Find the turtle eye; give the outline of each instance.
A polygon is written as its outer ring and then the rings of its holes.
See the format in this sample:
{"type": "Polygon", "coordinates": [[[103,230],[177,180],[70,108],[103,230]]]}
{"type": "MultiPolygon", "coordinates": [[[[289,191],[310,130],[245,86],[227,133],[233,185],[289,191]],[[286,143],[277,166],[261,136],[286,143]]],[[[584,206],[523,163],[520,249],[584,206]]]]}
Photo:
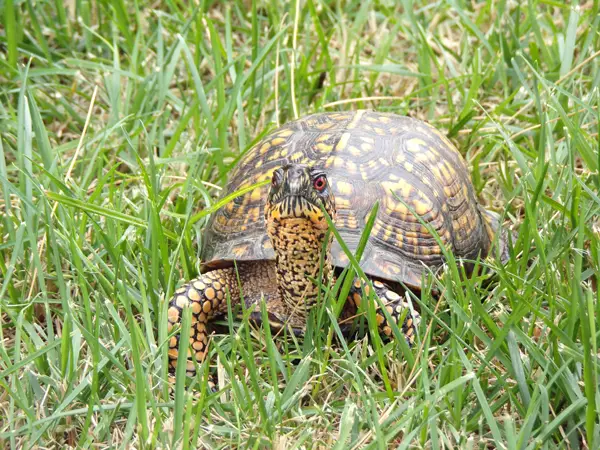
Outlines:
{"type": "Polygon", "coordinates": [[[327,181],[325,176],[324,175],[320,175],[313,181],[313,185],[316,190],[320,192],[322,192],[325,188],[327,184],[327,181]]]}

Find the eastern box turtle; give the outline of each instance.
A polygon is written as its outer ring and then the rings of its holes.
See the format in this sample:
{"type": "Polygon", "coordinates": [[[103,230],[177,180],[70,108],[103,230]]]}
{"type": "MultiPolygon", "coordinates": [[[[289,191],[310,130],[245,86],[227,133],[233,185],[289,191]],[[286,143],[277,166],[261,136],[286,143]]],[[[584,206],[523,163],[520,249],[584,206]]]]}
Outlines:
{"type": "MultiPolygon", "coordinates": [[[[374,202],[380,200],[380,207],[360,265],[394,321],[405,318],[401,328],[410,343],[414,335],[414,321],[404,308],[399,282],[418,291],[423,273],[444,264],[442,250],[424,223],[436,231],[444,245],[458,258],[472,261],[489,253],[499,224],[496,216],[480,207],[476,200],[464,159],[447,138],[427,123],[398,115],[365,111],[314,114],[289,123],[275,130],[243,156],[233,171],[225,195],[270,178],[271,183],[236,198],[212,215],[204,234],[202,257],[202,275],[177,290],[170,302],[168,313],[169,331],[181,321],[181,309],[189,305],[193,313],[187,367],[188,374],[195,374],[195,363],[203,360],[207,350],[207,323],[216,316],[227,312],[227,291],[234,306],[243,297],[246,307],[254,307],[264,297],[271,327],[289,325],[298,333],[303,329],[308,311],[319,295],[319,288],[314,280],[319,277],[322,253],[325,248],[322,282],[327,284],[349,261],[337,242],[325,242],[328,227],[322,210],[330,214],[345,243],[354,252],[374,202]]],[[[343,312],[346,317],[353,314],[360,305],[367,282],[357,279],[353,284],[343,312]]],[[[170,370],[176,368],[179,340],[177,333],[169,341],[170,370]]],[[[381,333],[390,336],[393,329],[379,310],[377,320],[381,333]]],[[[254,308],[253,319],[261,320],[260,308],[254,308]]]]}

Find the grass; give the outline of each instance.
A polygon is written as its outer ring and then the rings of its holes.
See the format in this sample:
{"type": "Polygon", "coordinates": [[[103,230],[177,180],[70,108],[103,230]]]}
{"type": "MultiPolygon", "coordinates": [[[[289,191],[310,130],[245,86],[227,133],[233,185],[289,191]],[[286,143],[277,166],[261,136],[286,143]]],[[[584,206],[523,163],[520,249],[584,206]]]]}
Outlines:
{"type": "Polygon", "coordinates": [[[593,0],[574,5],[549,0],[463,2],[326,1],[264,2],[76,0],[62,1],[5,0],[0,5],[0,440],[2,448],[232,448],[419,448],[596,449],[600,447],[597,277],[600,269],[600,158],[598,129],[600,68],[599,3],[593,0]],[[483,276],[464,280],[451,256],[444,277],[426,282],[417,303],[422,316],[416,348],[367,338],[353,342],[337,341],[333,292],[315,313],[304,339],[275,337],[243,320],[225,319],[229,332],[212,337],[210,364],[204,371],[218,374],[218,393],[178,389],[171,397],[166,369],[166,301],[179,283],[198,274],[202,228],[236,159],[271,128],[308,112],[373,108],[427,119],[450,137],[467,159],[480,202],[501,214],[507,226],[519,232],[510,261],[503,267],[494,260],[483,262],[497,274],[491,286],[483,276]],[[444,293],[439,299],[430,295],[433,286],[444,293]]]}

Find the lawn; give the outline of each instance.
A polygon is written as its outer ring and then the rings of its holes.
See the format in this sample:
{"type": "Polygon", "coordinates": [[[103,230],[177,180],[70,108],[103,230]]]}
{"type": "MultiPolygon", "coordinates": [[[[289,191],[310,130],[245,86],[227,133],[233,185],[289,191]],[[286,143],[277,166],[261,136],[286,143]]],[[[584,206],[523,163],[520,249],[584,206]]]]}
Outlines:
{"type": "Polygon", "coordinates": [[[600,154],[599,149],[600,3],[586,0],[576,7],[557,0],[423,2],[383,0],[210,1],[156,0],[0,0],[0,448],[255,448],[600,449],[599,336],[597,279],[600,275],[600,154]],[[349,342],[339,339],[333,320],[334,292],[312,314],[305,338],[278,336],[235,316],[226,317],[211,341],[210,356],[202,374],[190,381],[179,374],[175,390],[167,372],[167,301],[177,287],[199,273],[203,228],[237,159],[272,128],[310,112],[373,109],[425,119],[447,135],[465,157],[480,203],[500,214],[506,227],[519,233],[506,266],[493,257],[480,262],[482,274],[467,279],[451,257],[442,276],[424,279],[422,293],[412,298],[422,317],[414,348],[368,336],[349,342]],[[217,378],[216,392],[205,389],[207,377],[217,378]]]}

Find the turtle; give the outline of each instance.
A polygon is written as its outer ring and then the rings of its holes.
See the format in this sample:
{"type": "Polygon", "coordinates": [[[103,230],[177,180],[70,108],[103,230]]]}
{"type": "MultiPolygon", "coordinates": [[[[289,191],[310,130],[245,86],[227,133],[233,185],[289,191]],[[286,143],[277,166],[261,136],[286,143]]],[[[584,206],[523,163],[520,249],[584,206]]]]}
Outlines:
{"type": "MultiPolygon", "coordinates": [[[[417,313],[406,307],[404,286],[418,292],[424,274],[444,265],[443,245],[459,259],[471,261],[488,256],[493,251],[495,235],[499,234],[501,257],[506,251],[505,237],[496,214],[485,209],[478,203],[465,161],[454,145],[438,130],[424,121],[391,113],[360,110],[351,112],[333,112],[313,114],[288,123],[274,130],[242,156],[233,170],[224,192],[225,196],[264,181],[261,186],[236,197],[211,216],[203,233],[200,276],[177,289],[168,304],[168,328],[170,332],[181,323],[183,307],[191,308],[192,322],[186,368],[189,376],[195,373],[196,362],[204,361],[207,351],[209,321],[226,313],[228,295],[233,306],[243,301],[247,308],[253,308],[252,318],[261,322],[260,302],[265,300],[269,326],[279,329],[285,327],[301,335],[309,313],[320,297],[319,284],[331,283],[350,262],[347,255],[328,229],[327,214],[332,218],[343,242],[354,253],[376,200],[380,203],[360,264],[367,279],[354,279],[341,317],[352,317],[361,306],[361,300],[377,295],[389,314],[385,315],[377,305],[376,321],[382,336],[393,336],[392,318],[409,343],[414,341],[417,313]]],[[[173,332],[169,341],[169,369],[175,370],[179,351],[179,333],[173,332]]]]}

